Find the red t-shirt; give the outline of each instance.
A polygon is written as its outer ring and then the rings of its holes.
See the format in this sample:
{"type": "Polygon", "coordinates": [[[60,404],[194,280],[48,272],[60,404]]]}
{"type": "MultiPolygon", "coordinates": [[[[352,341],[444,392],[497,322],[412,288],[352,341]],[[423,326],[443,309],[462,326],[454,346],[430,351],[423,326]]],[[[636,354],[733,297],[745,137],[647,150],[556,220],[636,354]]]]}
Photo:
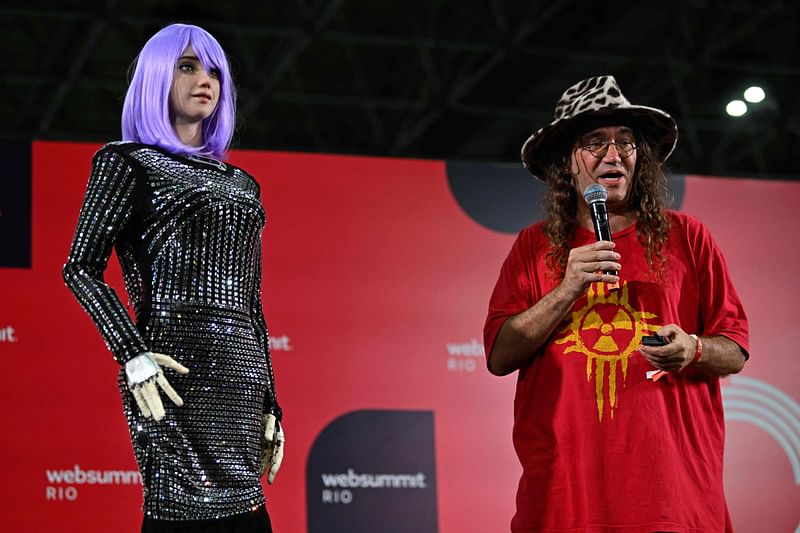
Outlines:
{"type": "MultiPolygon", "coordinates": [[[[705,226],[693,217],[670,211],[671,232],[664,250],[666,269],[663,281],[656,281],[649,272],[634,224],[612,236],[621,255],[620,288],[611,292],[605,284],[593,284],[577,302],[543,347],[519,372],[515,399],[513,441],[523,469],[517,495],[517,511],[511,523],[512,532],[616,531],[650,533],[654,531],[695,532],[731,531],[723,489],[724,420],[719,378],[689,368],[654,382],[646,379],[646,372],[654,369],[637,350],[643,335],[654,333],[660,326],[675,322],[687,332],[706,336],[723,335],[748,351],[748,324],[743,308],[732,284],[724,258],[705,226]]],[[[484,333],[487,355],[504,320],[529,308],[561,280],[553,280],[544,263],[549,246],[540,222],[521,231],[504,264],[491,299],[484,333]]],[[[593,233],[579,228],[571,245],[576,247],[596,241],[593,233]]]]}

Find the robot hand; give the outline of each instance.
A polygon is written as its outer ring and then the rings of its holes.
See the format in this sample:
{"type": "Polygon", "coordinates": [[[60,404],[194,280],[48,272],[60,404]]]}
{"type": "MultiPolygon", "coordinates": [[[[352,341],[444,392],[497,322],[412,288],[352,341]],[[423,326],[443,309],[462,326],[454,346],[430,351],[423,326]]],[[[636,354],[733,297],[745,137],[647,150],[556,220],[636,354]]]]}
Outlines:
{"type": "Polygon", "coordinates": [[[155,421],[159,421],[165,413],[157,386],[161,388],[177,406],[183,406],[183,401],[169,383],[163,373],[162,366],[172,369],[179,373],[186,374],[190,370],[167,355],[150,352],[144,352],[128,361],[125,366],[128,385],[142,414],[147,418],[152,417],[155,421]]]}
{"type": "Polygon", "coordinates": [[[273,414],[266,414],[263,419],[265,428],[262,445],[261,460],[261,475],[268,471],[267,482],[272,484],[276,476],[281,465],[284,451],[285,436],[281,425],[273,414]]]}

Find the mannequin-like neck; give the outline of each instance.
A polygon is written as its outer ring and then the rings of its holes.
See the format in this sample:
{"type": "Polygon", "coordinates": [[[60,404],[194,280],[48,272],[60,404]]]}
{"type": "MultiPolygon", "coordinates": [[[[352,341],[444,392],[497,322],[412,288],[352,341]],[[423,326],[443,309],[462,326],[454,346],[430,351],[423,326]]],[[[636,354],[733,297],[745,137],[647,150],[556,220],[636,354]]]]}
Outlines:
{"type": "Polygon", "coordinates": [[[176,121],[173,125],[175,131],[182,144],[189,146],[198,147],[203,145],[204,143],[202,127],[202,122],[184,122],[176,121]]]}

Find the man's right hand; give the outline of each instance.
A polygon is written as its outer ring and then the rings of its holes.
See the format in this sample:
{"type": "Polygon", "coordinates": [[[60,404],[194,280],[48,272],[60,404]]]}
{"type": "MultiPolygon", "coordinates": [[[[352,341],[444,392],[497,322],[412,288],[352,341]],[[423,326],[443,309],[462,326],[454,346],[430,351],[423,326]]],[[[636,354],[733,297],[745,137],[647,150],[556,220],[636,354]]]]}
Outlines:
{"type": "Polygon", "coordinates": [[[619,277],[603,273],[607,270],[620,270],[622,265],[618,262],[621,257],[618,253],[614,251],[615,243],[608,241],[599,241],[594,243],[571,249],[568,258],[564,276],[560,286],[574,299],[578,298],[584,293],[591,283],[601,281],[609,283],[619,283],[619,277]]]}
{"type": "Polygon", "coordinates": [[[525,365],[544,344],[578,298],[582,296],[591,283],[599,281],[611,283],[619,283],[619,277],[601,273],[602,270],[620,270],[621,266],[617,261],[621,256],[614,251],[614,242],[602,241],[571,249],[563,278],[560,284],[540,298],[532,307],[508,318],[499,331],[487,361],[490,372],[497,375],[505,375],[525,365]]]}
{"type": "Polygon", "coordinates": [[[160,353],[144,352],[131,359],[125,366],[128,384],[140,410],[145,418],[152,417],[156,421],[162,419],[165,413],[158,387],[170,398],[175,405],[182,406],[183,401],[164,376],[161,366],[167,367],[181,374],[187,374],[190,370],[168,356],[160,353]]]}

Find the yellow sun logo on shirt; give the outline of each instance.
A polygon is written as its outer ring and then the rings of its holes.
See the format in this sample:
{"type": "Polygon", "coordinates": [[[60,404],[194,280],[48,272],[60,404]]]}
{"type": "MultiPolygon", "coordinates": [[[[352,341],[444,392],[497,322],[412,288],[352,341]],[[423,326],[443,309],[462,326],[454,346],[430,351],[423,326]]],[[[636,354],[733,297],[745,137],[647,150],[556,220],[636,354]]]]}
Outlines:
{"type": "Polygon", "coordinates": [[[617,406],[617,394],[618,373],[621,372],[621,382],[623,387],[627,376],[628,362],[632,353],[639,347],[643,336],[657,331],[660,326],[646,322],[657,315],[651,313],[634,310],[629,303],[628,283],[624,282],[620,290],[607,291],[604,283],[593,283],[589,288],[587,301],[585,306],[571,313],[566,319],[567,323],[558,333],[565,335],[556,340],[556,344],[570,343],[564,350],[564,356],[574,351],[587,356],[586,375],[589,383],[594,370],[595,388],[599,421],[603,419],[605,396],[604,392],[606,371],[608,374],[608,401],[611,418],[617,406]]]}

